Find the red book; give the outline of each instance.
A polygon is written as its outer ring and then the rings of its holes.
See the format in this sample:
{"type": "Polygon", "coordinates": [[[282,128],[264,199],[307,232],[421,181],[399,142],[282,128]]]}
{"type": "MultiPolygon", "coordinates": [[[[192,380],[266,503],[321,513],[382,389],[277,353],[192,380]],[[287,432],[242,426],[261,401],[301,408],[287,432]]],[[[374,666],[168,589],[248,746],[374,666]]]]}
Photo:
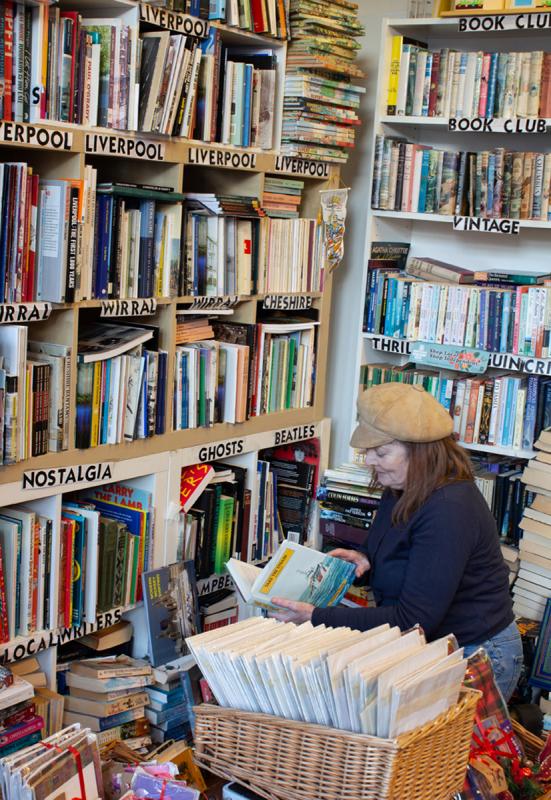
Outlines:
{"type": "Polygon", "coordinates": [[[36,247],[37,241],[36,239],[38,211],[39,181],[39,174],[33,173],[31,182],[30,219],[29,254],[28,260],[27,276],[24,302],[33,302],[36,298],[35,276],[36,262],[36,247]]]}
{"type": "Polygon", "coordinates": [[[62,552],[60,574],[60,581],[59,604],[61,620],[60,626],[69,627],[72,621],[72,583],[74,551],[74,541],[75,521],[64,518],[62,520],[62,552]]]}
{"type": "Polygon", "coordinates": [[[4,3],[4,96],[4,120],[12,120],[12,80],[13,58],[13,30],[14,26],[13,3],[8,0],[4,3]]]}
{"type": "Polygon", "coordinates": [[[32,719],[0,734],[0,756],[2,748],[24,737],[41,730],[44,725],[44,721],[42,717],[37,716],[32,719]]]}
{"type": "Polygon", "coordinates": [[[208,464],[199,464],[183,468],[181,473],[180,496],[181,509],[186,512],[191,508],[209,483],[210,483],[215,473],[213,467],[208,464]]]}
{"type": "MultiPolygon", "coordinates": [[[[34,702],[28,702],[23,708],[19,708],[11,713],[7,713],[5,717],[0,720],[0,731],[4,731],[29,720],[35,716],[36,712],[36,707],[34,702]]],[[[11,711],[11,709],[6,709],[6,711],[11,711]]]]}
{"type": "Polygon", "coordinates": [[[544,53],[544,58],[542,70],[542,78],[540,96],[540,101],[539,116],[542,118],[547,118],[551,117],[551,53],[544,53]]]}
{"type": "Polygon", "coordinates": [[[268,31],[267,17],[265,5],[263,0],[251,0],[251,9],[253,21],[254,33],[263,33],[268,31]]]}
{"type": "Polygon", "coordinates": [[[438,86],[440,75],[440,63],[441,55],[440,51],[435,51],[433,54],[432,68],[431,73],[431,85],[429,97],[429,101],[428,116],[435,116],[436,112],[437,99],[438,95],[438,86]]]}
{"type": "Polygon", "coordinates": [[[21,302],[27,302],[29,264],[32,216],[32,185],[33,179],[32,168],[28,168],[26,186],[26,197],[24,213],[24,234],[23,249],[22,278],[20,286],[17,289],[16,299],[21,302]]]}
{"type": "MultiPolygon", "coordinates": [[[[33,631],[37,630],[38,624],[37,616],[38,606],[38,586],[39,568],[40,546],[40,524],[37,519],[34,526],[32,548],[32,573],[31,577],[32,589],[31,622],[33,631]]],[[[38,419],[40,419],[41,408],[40,408],[38,419]]],[[[39,401],[42,402],[42,397],[39,401]]]]}

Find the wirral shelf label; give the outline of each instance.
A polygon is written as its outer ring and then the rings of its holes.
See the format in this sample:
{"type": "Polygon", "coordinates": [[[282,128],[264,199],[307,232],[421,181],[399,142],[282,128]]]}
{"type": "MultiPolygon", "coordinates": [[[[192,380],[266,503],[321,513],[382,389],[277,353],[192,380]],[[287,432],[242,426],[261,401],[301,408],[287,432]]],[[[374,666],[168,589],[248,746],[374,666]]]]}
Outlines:
{"type": "Polygon", "coordinates": [[[198,454],[198,459],[200,463],[216,460],[223,458],[243,454],[246,441],[242,438],[217,442],[210,445],[206,445],[200,448],[198,454]]]}
{"type": "Polygon", "coordinates": [[[41,469],[24,472],[22,483],[22,490],[32,490],[62,486],[72,486],[82,483],[91,483],[97,481],[110,480],[113,475],[114,464],[110,462],[75,466],[41,469]]]}
{"type": "Polygon", "coordinates": [[[39,146],[47,149],[62,150],[67,151],[71,149],[73,141],[73,134],[69,131],[52,130],[44,127],[39,127],[29,124],[6,121],[0,121],[0,141],[5,142],[39,146]]]}
{"type": "Polygon", "coordinates": [[[290,428],[282,429],[274,432],[274,446],[279,446],[285,444],[307,440],[315,437],[317,433],[317,426],[313,424],[305,424],[307,425],[297,426],[290,428]]]}
{"type": "Polygon", "coordinates": [[[239,295],[229,295],[227,296],[206,296],[198,297],[184,310],[221,310],[232,309],[239,303],[240,299],[239,295]]]}
{"type": "Polygon", "coordinates": [[[86,153],[101,155],[116,155],[124,157],[144,159],[150,161],[165,161],[165,145],[160,142],[153,142],[138,138],[128,137],[112,134],[86,134],[85,139],[85,149],[86,153]]]}
{"type": "Polygon", "coordinates": [[[188,155],[189,164],[204,165],[216,167],[222,167],[240,169],[255,169],[257,161],[257,153],[227,150],[222,148],[213,148],[191,147],[188,155]]]}
{"type": "Polygon", "coordinates": [[[145,316],[154,314],[157,308],[157,300],[154,298],[141,298],[137,299],[121,299],[105,300],[101,301],[100,317],[108,318],[113,317],[145,316]]]}
{"type": "Polygon", "coordinates": [[[485,351],[433,343],[413,342],[411,348],[411,355],[414,362],[418,364],[470,373],[479,374],[486,371],[489,361],[489,353],[485,351]]]}
{"type": "Polygon", "coordinates": [[[43,321],[49,319],[52,309],[52,304],[45,302],[39,302],[37,303],[22,303],[10,304],[8,303],[0,304],[0,324],[43,321]]]}
{"type": "Polygon", "coordinates": [[[152,6],[145,3],[140,3],[140,19],[145,22],[179,33],[203,38],[209,35],[209,25],[208,21],[182,13],[168,10],[164,8],[152,6]]]}
{"type": "Polygon", "coordinates": [[[63,644],[112,626],[121,620],[124,609],[118,608],[111,611],[105,612],[97,616],[95,622],[86,622],[81,625],[49,631],[26,638],[22,641],[0,651],[0,663],[15,662],[28,657],[33,656],[49,648],[63,644]]]}
{"type": "Polygon", "coordinates": [[[517,31],[526,31],[530,30],[539,31],[551,28],[551,14],[545,13],[526,13],[502,15],[482,16],[466,16],[458,19],[458,30],[463,33],[482,32],[517,31]]]}
{"type": "Polygon", "coordinates": [[[453,229],[459,231],[474,231],[490,233],[496,233],[512,235],[518,235],[520,231],[520,221],[507,219],[490,219],[475,217],[467,217],[454,215],[453,220],[453,229]]]}
{"type": "Polygon", "coordinates": [[[547,129],[547,120],[544,118],[518,118],[510,119],[492,118],[488,119],[479,117],[472,118],[460,117],[453,117],[448,120],[448,131],[473,132],[497,132],[514,134],[518,133],[531,134],[538,134],[545,133],[547,129]]]}
{"type": "Polygon", "coordinates": [[[330,165],[325,162],[319,162],[313,160],[281,155],[277,155],[275,163],[275,171],[278,172],[290,173],[308,177],[328,179],[330,172],[330,165]]]}
{"type": "Polygon", "coordinates": [[[298,295],[267,295],[263,301],[263,308],[267,310],[307,310],[312,308],[313,302],[313,298],[310,296],[298,295]]]}

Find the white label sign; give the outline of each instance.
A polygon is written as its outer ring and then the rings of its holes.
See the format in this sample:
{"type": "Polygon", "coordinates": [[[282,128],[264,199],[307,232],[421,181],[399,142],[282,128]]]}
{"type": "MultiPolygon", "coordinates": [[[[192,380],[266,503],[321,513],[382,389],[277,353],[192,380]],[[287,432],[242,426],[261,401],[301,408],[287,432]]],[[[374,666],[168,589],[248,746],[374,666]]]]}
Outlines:
{"type": "Polygon", "coordinates": [[[114,463],[110,462],[75,466],[41,469],[24,472],[22,483],[22,490],[32,490],[62,486],[72,486],[82,483],[90,483],[102,480],[108,480],[112,479],[114,463]]]}
{"type": "Polygon", "coordinates": [[[274,432],[274,446],[280,446],[280,445],[302,441],[316,437],[316,426],[312,424],[308,424],[306,425],[298,426],[291,428],[284,429],[274,432]]]}
{"type": "Polygon", "coordinates": [[[202,38],[208,36],[210,26],[208,21],[189,15],[174,11],[170,11],[164,8],[152,6],[145,3],[140,3],[140,16],[141,20],[175,32],[202,38]]]}
{"type": "Polygon", "coordinates": [[[225,296],[199,297],[194,300],[186,310],[190,310],[203,309],[207,310],[228,309],[235,307],[239,301],[239,296],[235,295],[229,296],[225,296]]]}
{"type": "Polygon", "coordinates": [[[504,119],[492,118],[488,119],[479,117],[475,118],[461,118],[451,117],[448,122],[448,131],[473,132],[498,132],[514,134],[517,133],[538,134],[545,133],[547,129],[547,120],[543,118],[526,118],[504,119]]]}
{"type": "Polygon", "coordinates": [[[312,308],[313,301],[311,296],[295,295],[267,295],[263,302],[263,308],[267,310],[307,310],[312,308]]]}
{"type": "Polygon", "coordinates": [[[189,150],[189,163],[192,164],[213,166],[240,169],[256,169],[256,153],[230,151],[220,148],[211,148],[191,147],[189,150]]]}
{"type": "Polygon", "coordinates": [[[233,439],[204,446],[199,449],[198,457],[199,462],[203,463],[218,460],[227,457],[239,455],[244,452],[244,439],[233,439]]]}
{"type": "Polygon", "coordinates": [[[490,233],[496,233],[512,235],[518,235],[520,231],[520,220],[498,219],[490,219],[474,217],[466,217],[454,215],[453,220],[453,229],[459,231],[476,231],[490,233]]]}
{"type": "Polygon", "coordinates": [[[114,317],[142,316],[154,314],[157,308],[157,300],[154,298],[142,298],[138,299],[124,299],[102,300],[101,305],[100,316],[105,318],[114,317]]]}
{"type": "Polygon", "coordinates": [[[86,134],[85,139],[85,149],[86,153],[102,155],[114,155],[131,158],[145,159],[151,161],[165,161],[165,147],[164,143],[148,141],[143,139],[110,134],[86,134]]]}
{"type": "Polygon", "coordinates": [[[52,309],[51,303],[41,302],[39,303],[4,304],[0,304],[0,324],[43,321],[49,319],[52,309]]]}
{"type": "Polygon", "coordinates": [[[52,130],[42,127],[37,127],[33,125],[24,123],[17,123],[6,121],[0,121],[0,141],[22,144],[39,146],[47,149],[64,150],[70,150],[72,146],[73,136],[71,132],[67,131],[52,130]]]}
{"type": "Polygon", "coordinates": [[[516,15],[511,14],[507,15],[477,16],[466,16],[459,18],[458,23],[459,32],[465,33],[480,32],[490,32],[509,31],[513,30],[522,31],[532,30],[537,31],[545,30],[551,28],[551,14],[545,13],[523,13],[516,15]]]}
{"type": "Polygon", "coordinates": [[[219,575],[213,575],[207,578],[203,579],[197,581],[197,590],[199,597],[201,597],[213,593],[222,589],[228,589],[232,590],[235,588],[232,580],[230,574],[221,574],[219,575]]]}
{"type": "Polygon", "coordinates": [[[325,162],[321,162],[289,156],[279,155],[276,156],[275,171],[278,172],[290,173],[308,177],[319,178],[329,178],[330,165],[325,162]]]}

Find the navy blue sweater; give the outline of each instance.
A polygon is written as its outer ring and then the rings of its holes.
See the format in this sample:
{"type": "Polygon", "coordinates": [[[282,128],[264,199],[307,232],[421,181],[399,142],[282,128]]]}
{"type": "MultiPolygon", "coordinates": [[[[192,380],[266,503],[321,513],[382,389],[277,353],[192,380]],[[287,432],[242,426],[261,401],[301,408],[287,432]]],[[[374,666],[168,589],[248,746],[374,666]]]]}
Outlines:
{"type": "Polygon", "coordinates": [[[387,623],[405,630],[419,623],[430,641],[453,632],[461,646],[481,643],[507,627],[514,619],[509,591],[508,570],[501,553],[495,521],[484,499],[474,483],[464,481],[449,484],[436,490],[405,525],[393,527],[391,517],[398,496],[387,490],[383,495],[380,508],[362,549],[370,560],[371,568],[368,578],[378,607],[366,609],[337,608],[315,609],[312,619],[314,625],[345,626],[365,630],[387,623]]]}

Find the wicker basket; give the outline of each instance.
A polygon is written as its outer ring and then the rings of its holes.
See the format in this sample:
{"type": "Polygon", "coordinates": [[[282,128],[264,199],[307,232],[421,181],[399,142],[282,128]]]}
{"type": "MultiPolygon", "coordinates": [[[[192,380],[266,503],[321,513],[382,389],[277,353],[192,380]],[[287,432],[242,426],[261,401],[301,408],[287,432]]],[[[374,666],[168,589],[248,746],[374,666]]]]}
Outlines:
{"type": "Polygon", "coordinates": [[[525,728],[517,721],[513,719],[512,722],[513,728],[521,742],[526,756],[531,762],[536,762],[545,744],[544,740],[540,738],[525,728]]]}
{"type": "Polygon", "coordinates": [[[229,780],[236,780],[268,800],[448,800],[462,789],[467,765],[475,711],[480,693],[466,689],[457,704],[432,722],[394,740],[383,739],[285,719],[278,717],[234,710],[206,704],[195,707],[195,760],[201,766],[229,780]]]}

